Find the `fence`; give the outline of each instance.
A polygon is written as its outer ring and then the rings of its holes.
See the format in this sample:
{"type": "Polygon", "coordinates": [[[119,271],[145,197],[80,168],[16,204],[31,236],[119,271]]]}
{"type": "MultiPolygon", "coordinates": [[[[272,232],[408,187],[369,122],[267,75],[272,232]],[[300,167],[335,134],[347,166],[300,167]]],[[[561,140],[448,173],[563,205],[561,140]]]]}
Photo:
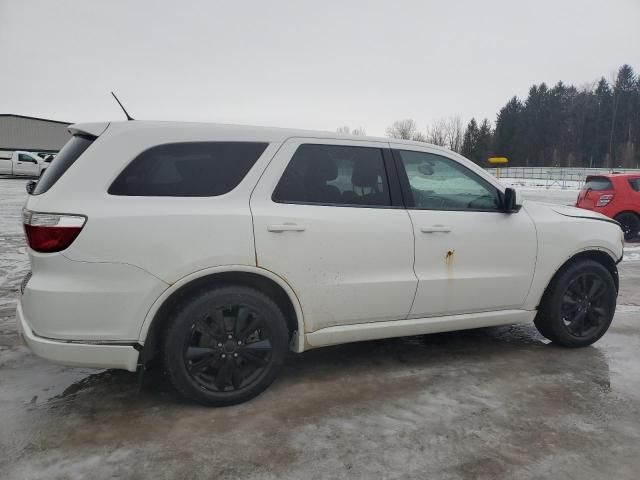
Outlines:
{"type": "MultiPolygon", "coordinates": [[[[584,183],[587,176],[611,173],[610,169],[589,168],[547,167],[506,167],[502,168],[487,168],[488,172],[495,176],[518,180],[527,180],[527,183],[548,188],[554,187],[563,189],[568,188],[581,188],[584,183]]],[[[619,173],[640,173],[640,169],[615,169],[614,172],[619,173]]]]}

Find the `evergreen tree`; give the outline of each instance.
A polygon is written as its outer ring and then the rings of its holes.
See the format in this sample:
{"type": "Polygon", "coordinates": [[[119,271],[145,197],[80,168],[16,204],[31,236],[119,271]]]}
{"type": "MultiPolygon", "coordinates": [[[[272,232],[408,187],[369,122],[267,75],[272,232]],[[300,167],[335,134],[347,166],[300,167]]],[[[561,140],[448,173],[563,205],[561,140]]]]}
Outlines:
{"type": "Polygon", "coordinates": [[[473,156],[476,148],[477,140],[479,131],[475,118],[472,118],[468,124],[464,134],[462,147],[461,154],[467,158],[473,160],[473,156]]]}
{"type": "Polygon", "coordinates": [[[495,134],[493,141],[493,153],[498,156],[503,156],[508,158],[512,164],[519,165],[525,164],[520,159],[521,152],[517,151],[520,148],[523,111],[524,107],[518,98],[514,96],[509,101],[500,111],[497,116],[495,134]]]}
{"type": "Polygon", "coordinates": [[[490,154],[493,132],[489,120],[484,118],[479,128],[477,141],[474,156],[474,161],[479,164],[486,162],[490,154]]]}
{"type": "Polygon", "coordinates": [[[612,120],[613,102],[613,98],[612,91],[607,81],[602,76],[594,92],[593,133],[593,137],[588,137],[589,145],[587,149],[589,157],[588,165],[596,167],[607,167],[609,164],[608,151],[609,153],[609,132],[612,120]]]}
{"type": "Polygon", "coordinates": [[[591,88],[578,89],[559,81],[551,90],[544,83],[532,86],[524,103],[515,96],[498,112],[491,150],[494,155],[509,157],[511,166],[548,166],[625,167],[640,168],[640,80],[630,65],[622,65],[612,86],[603,77],[591,88]]]}
{"type": "Polygon", "coordinates": [[[633,118],[636,116],[634,110],[635,98],[637,94],[637,83],[633,69],[630,65],[624,64],[618,71],[613,91],[613,115],[610,133],[609,153],[614,163],[612,167],[618,166],[629,167],[633,166],[634,162],[634,155],[633,148],[634,140],[633,118]]]}
{"type": "MultiPolygon", "coordinates": [[[[612,86],[603,77],[590,88],[578,88],[559,82],[549,89],[545,83],[530,86],[527,98],[523,101],[514,96],[498,112],[494,132],[487,118],[479,123],[473,118],[469,121],[462,137],[461,153],[476,163],[484,165],[489,155],[508,157],[512,166],[624,167],[631,168],[640,168],[640,78],[629,64],[619,68],[612,86]]],[[[404,138],[422,137],[432,143],[447,144],[447,136],[459,138],[451,133],[459,129],[448,127],[456,122],[438,121],[430,128],[426,137],[418,131],[414,121],[408,120],[394,123],[387,132],[389,136],[404,138]]]]}

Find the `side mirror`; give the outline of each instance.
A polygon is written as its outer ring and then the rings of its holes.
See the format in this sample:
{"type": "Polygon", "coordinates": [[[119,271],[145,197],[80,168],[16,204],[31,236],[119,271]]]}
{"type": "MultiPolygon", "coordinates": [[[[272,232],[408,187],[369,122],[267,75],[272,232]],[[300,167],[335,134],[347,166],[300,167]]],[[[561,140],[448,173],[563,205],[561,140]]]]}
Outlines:
{"type": "Polygon", "coordinates": [[[37,183],[37,181],[33,180],[31,180],[27,182],[26,186],[26,190],[29,195],[31,195],[35,188],[37,183]]]}
{"type": "Polygon", "coordinates": [[[518,195],[516,190],[510,187],[505,189],[503,196],[503,211],[506,213],[514,213],[519,211],[522,205],[521,201],[518,199],[518,195]]]}

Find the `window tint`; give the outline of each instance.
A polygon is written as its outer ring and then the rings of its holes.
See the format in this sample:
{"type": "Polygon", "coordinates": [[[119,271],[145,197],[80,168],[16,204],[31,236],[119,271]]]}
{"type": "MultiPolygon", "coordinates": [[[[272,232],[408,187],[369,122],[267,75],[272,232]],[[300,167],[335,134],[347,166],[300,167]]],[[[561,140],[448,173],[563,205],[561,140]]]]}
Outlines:
{"type": "Polygon", "coordinates": [[[75,135],[68,141],[56,157],[56,162],[52,162],[45,172],[39,180],[31,195],[38,195],[43,193],[50,189],[67,170],[84,152],[94,141],[96,137],[88,136],[75,135]]]}
{"type": "Polygon", "coordinates": [[[137,196],[160,196],[199,197],[218,196],[229,192],[237,186],[267,147],[268,143],[238,142],[191,142],[160,145],[151,148],[142,153],[127,166],[110,187],[108,193],[114,195],[137,196]]]}
{"type": "Polygon", "coordinates": [[[391,205],[388,183],[381,150],[376,148],[326,145],[304,144],[297,149],[286,169],[273,195],[273,200],[277,202],[326,204],[335,205],[385,206],[391,205]]]}
{"type": "Polygon", "coordinates": [[[613,186],[611,182],[608,178],[604,177],[588,177],[584,186],[583,189],[584,190],[600,191],[613,190],[613,186]]]}
{"type": "Polygon", "coordinates": [[[640,178],[632,178],[634,179],[629,179],[629,182],[633,190],[640,192],[640,178]]]}
{"type": "Polygon", "coordinates": [[[438,210],[499,210],[499,198],[497,190],[490,184],[463,166],[452,160],[438,155],[421,152],[409,151],[400,151],[401,162],[405,169],[416,208],[438,210]]]}

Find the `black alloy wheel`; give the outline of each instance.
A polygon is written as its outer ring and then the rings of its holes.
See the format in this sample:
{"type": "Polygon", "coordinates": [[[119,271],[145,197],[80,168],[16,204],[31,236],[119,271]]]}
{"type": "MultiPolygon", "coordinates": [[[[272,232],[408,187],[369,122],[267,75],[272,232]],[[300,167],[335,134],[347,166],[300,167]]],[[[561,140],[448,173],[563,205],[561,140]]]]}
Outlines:
{"type": "Polygon", "coordinates": [[[271,332],[262,315],[252,310],[250,306],[245,303],[216,308],[195,321],[192,326],[192,332],[185,343],[183,357],[187,370],[192,378],[204,389],[219,392],[239,390],[255,381],[264,371],[271,359],[272,349],[271,332]]]}
{"type": "Polygon", "coordinates": [[[289,332],[285,318],[280,309],[272,299],[260,292],[249,287],[227,286],[198,293],[179,306],[172,314],[165,334],[163,350],[164,366],[173,385],[184,397],[206,405],[223,406],[244,402],[258,395],[272,383],[284,362],[289,348],[289,332]]]}
{"type": "Polygon", "coordinates": [[[606,319],[608,302],[605,295],[606,291],[605,283],[597,274],[585,273],[578,276],[571,281],[565,291],[562,301],[562,318],[567,331],[575,337],[588,337],[601,328],[606,319]]]}
{"type": "Polygon", "coordinates": [[[549,284],[542,298],[534,323],[541,334],[556,344],[568,347],[581,347],[591,345],[604,335],[612,322],[616,306],[617,288],[614,280],[615,268],[611,271],[601,263],[592,259],[584,258],[573,261],[560,269],[549,284]]]}

